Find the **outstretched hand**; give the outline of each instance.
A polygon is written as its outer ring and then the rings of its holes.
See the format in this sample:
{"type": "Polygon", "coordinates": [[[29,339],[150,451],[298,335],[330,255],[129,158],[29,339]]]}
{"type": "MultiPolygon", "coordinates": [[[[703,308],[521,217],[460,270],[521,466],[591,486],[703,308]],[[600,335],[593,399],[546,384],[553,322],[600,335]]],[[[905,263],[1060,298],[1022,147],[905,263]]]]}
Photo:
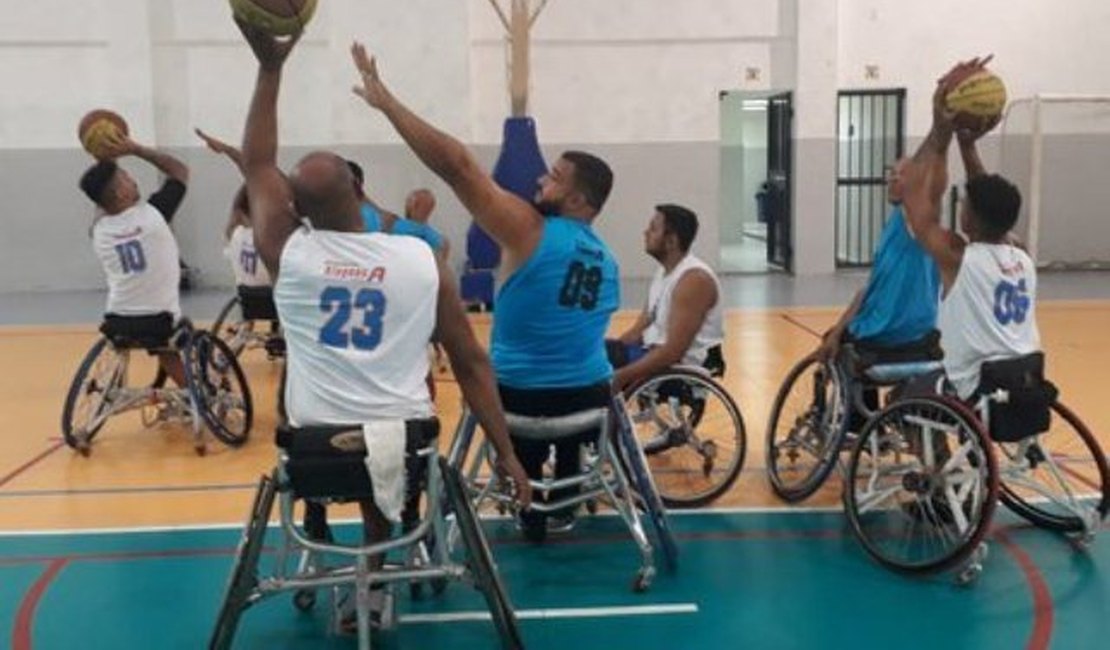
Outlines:
{"type": "Polygon", "coordinates": [[[247,41],[263,69],[270,70],[277,70],[281,68],[284,62],[300,38],[303,34],[303,29],[290,37],[276,37],[236,17],[235,22],[247,41]]]}
{"type": "Polygon", "coordinates": [[[204,132],[199,128],[195,128],[194,131],[197,136],[201,138],[209,149],[216,153],[221,154],[227,153],[231,147],[225,142],[219,139],[209,135],[204,132]]]}
{"type": "Polygon", "coordinates": [[[381,79],[377,69],[376,59],[368,55],[365,46],[355,41],[351,48],[352,59],[361,77],[362,84],[353,86],[351,90],[369,105],[380,110],[388,95],[388,91],[381,79]]]}

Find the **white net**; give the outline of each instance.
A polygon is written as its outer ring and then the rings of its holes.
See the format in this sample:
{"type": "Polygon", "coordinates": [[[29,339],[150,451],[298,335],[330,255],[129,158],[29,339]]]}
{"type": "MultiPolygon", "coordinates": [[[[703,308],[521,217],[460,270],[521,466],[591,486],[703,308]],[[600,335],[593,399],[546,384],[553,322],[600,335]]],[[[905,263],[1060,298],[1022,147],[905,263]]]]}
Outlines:
{"type": "Polygon", "coordinates": [[[1011,103],[1000,127],[1000,157],[999,172],[1017,184],[1022,191],[1023,205],[1017,233],[1030,247],[1038,266],[1069,269],[1110,268],[1110,97],[1092,96],[1088,97],[1043,95],[1038,98],[1019,99],[1011,103]]]}

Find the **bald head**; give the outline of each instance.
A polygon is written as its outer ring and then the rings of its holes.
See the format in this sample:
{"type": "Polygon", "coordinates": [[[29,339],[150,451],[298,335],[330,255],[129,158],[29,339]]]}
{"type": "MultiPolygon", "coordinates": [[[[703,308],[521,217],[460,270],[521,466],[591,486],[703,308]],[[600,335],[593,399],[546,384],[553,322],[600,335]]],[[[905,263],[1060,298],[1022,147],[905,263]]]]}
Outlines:
{"type": "Polygon", "coordinates": [[[296,164],[289,178],[298,212],[301,216],[306,216],[315,227],[325,230],[362,231],[359,201],[353,187],[353,177],[345,159],[329,152],[309,153],[296,164]]]}
{"type": "Polygon", "coordinates": [[[426,224],[435,208],[436,202],[434,195],[431,191],[425,188],[421,188],[411,192],[406,199],[405,212],[406,218],[415,221],[426,224]]]}

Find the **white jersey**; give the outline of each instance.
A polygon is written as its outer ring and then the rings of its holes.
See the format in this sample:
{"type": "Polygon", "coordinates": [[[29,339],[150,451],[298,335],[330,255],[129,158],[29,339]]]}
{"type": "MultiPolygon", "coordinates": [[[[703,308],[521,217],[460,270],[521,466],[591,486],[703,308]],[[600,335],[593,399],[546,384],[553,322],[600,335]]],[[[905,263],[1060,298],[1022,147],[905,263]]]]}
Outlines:
{"type": "Polygon", "coordinates": [[[253,239],[253,229],[239,224],[233,231],[225,247],[224,253],[231,265],[237,286],[246,286],[255,287],[270,286],[272,282],[268,272],[261,260],[255,247],[253,239]]]}
{"type": "Polygon", "coordinates": [[[291,235],[281,253],[279,276],[273,294],[287,345],[287,380],[285,396],[290,425],[362,424],[377,420],[431,417],[433,410],[425,378],[430,370],[426,350],[435,325],[439,277],[432,250],[419,239],[376,233],[353,233],[316,230],[304,226],[291,235]]]}
{"type": "Polygon", "coordinates": [[[1022,249],[1006,244],[969,243],[966,248],[955,280],[939,307],[938,320],[946,374],[961,398],[967,399],[973,395],[979,384],[981,363],[1025,355],[1041,350],[1035,310],[1037,277],[1034,263],[1022,249]]]}
{"type": "Polygon", "coordinates": [[[178,246],[164,216],[151,203],[141,202],[118,214],[98,217],[92,228],[93,246],[107,277],[109,293],[105,312],[123,315],[147,315],[162,312],[172,313],[175,320],[180,316],[179,293],[180,272],[178,246]]]}
{"type": "Polygon", "coordinates": [[[717,288],[718,299],[710,309],[690,346],[683,356],[682,363],[690,365],[702,365],[710,348],[721,344],[723,340],[723,332],[720,285],[717,276],[707,264],[692,254],[688,254],[666,275],[663,268],[658,269],[650,286],[647,307],[650,323],[643,333],[644,346],[651,347],[662,345],[666,339],[674,288],[686,272],[695,269],[699,269],[707,273],[712,279],[717,288]]]}

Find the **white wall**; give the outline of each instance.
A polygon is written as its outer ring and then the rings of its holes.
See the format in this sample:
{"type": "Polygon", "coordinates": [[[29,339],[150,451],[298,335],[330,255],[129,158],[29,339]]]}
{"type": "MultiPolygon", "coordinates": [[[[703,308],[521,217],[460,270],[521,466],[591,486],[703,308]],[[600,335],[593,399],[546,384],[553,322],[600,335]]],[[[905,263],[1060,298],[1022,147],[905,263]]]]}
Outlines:
{"type": "MultiPolygon", "coordinates": [[[[705,224],[698,245],[709,260],[716,260],[720,204],[719,91],[793,90],[795,99],[795,257],[803,274],[832,271],[836,91],[842,88],[907,87],[910,142],[925,133],[932,82],[954,59],[991,52],[1014,97],[1039,91],[1110,93],[1110,52],[1103,45],[1110,30],[1110,4],[1102,0],[992,0],[916,3],[894,0],[551,0],[533,30],[532,108],[544,146],[553,154],[569,145],[613,153],[618,185],[605,219],[622,227],[603,225],[628,275],[645,275],[652,266],[641,250],[640,229],[654,202],[665,200],[695,205],[705,224]],[[867,65],[878,65],[878,79],[864,79],[867,65]]],[[[86,109],[108,106],[126,115],[137,139],[183,153],[197,176],[178,231],[190,257],[210,263],[217,278],[218,230],[236,180],[226,164],[200,149],[191,129],[198,125],[231,139],[239,138],[253,75],[253,59],[234,28],[224,0],[4,0],[0,29],[0,191],[8,207],[8,228],[0,237],[0,290],[85,286],[100,279],[82,232],[88,204],[75,189],[75,179],[88,160],[76,145],[75,125],[86,109]],[[60,261],[36,253],[32,243],[50,240],[67,251],[60,261]],[[69,219],[73,230],[59,236],[57,219],[69,219]]],[[[505,32],[486,0],[325,0],[289,66],[281,106],[281,138],[292,154],[313,147],[339,147],[368,164],[372,189],[386,204],[397,205],[409,187],[427,184],[444,191],[404,149],[388,124],[353,97],[349,43],[364,38],[396,93],[431,122],[477,147],[482,160],[493,160],[508,106],[505,32]]],[[[460,244],[467,220],[445,196],[443,228],[460,244]]]]}

